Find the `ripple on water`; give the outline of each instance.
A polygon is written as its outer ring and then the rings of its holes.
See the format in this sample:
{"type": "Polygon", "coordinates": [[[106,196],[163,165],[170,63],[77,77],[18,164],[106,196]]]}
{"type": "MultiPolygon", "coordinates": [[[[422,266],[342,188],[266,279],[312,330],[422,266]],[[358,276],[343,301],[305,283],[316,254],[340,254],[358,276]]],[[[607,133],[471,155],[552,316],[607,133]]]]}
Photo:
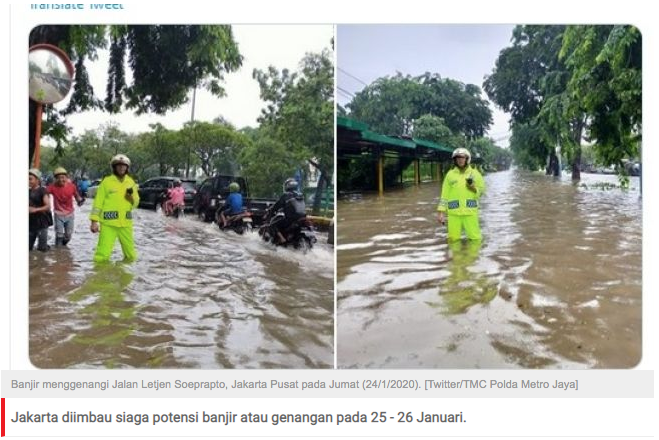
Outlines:
{"type": "MultiPolygon", "coordinates": [[[[435,206],[438,190],[433,184],[388,191],[383,197],[365,195],[348,203],[338,201],[340,243],[348,246],[337,248],[338,361],[341,368],[617,368],[633,366],[640,354],[641,284],[641,216],[637,193],[616,190],[604,191],[576,187],[568,180],[557,180],[543,175],[512,171],[485,175],[487,190],[481,202],[481,222],[484,238],[481,248],[474,251],[465,246],[456,250],[446,247],[446,227],[437,227],[435,206]],[[611,223],[610,212],[618,212],[625,211],[611,223]],[[369,243],[365,248],[351,245],[369,243]],[[387,213],[397,213],[396,221],[387,213]]],[[[582,175],[586,184],[606,177],[582,175]]]]}
{"type": "MultiPolygon", "coordinates": [[[[130,265],[112,264],[105,268],[96,268],[90,263],[97,238],[84,229],[89,227],[85,221],[77,221],[74,239],[63,253],[30,254],[30,357],[34,364],[43,368],[326,368],[333,366],[333,248],[322,241],[327,239],[320,234],[318,246],[308,253],[269,247],[255,233],[242,236],[220,232],[216,226],[200,222],[189,216],[177,221],[147,210],[138,210],[135,222],[135,237],[140,260],[130,265]],[[53,294],[63,298],[58,308],[51,307],[53,294]],[[45,288],[51,299],[39,295],[45,288]]],[[[118,244],[112,258],[121,259],[118,244]]],[[[89,206],[83,206],[82,218],[88,214],[89,206]]]]}

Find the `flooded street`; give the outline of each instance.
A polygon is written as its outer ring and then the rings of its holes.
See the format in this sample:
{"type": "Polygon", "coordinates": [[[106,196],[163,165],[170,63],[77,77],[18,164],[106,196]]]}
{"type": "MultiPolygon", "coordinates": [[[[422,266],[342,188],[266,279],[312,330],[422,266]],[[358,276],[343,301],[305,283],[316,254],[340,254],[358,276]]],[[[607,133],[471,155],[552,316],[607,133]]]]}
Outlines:
{"type": "MultiPolygon", "coordinates": [[[[220,230],[214,225],[200,222],[191,214],[178,220],[142,208],[136,211],[135,238],[140,259],[134,264],[123,264],[119,243],[115,247],[112,264],[94,265],[92,259],[98,236],[89,232],[90,199],[76,214],[76,231],[68,248],[54,248],[46,253],[30,251],[30,359],[37,368],[332,368],[334,355],[334,250],[327,243],[327,234],[318,234],[318,243],[309,253],[273,247],[261,241],[256,232],[242,236],[220,230]]],[[[54,230],[50,228],[49,244],[54,242],[54,230]]]]}
{"type": "Polygon", "coordinates": [[[439,185],[430,183],[386,192],[383,199],[371,194],[339,200],[337,263],[338,326],[337,344],[338,368],[631,368],[641,359],[642,228],[638,178],[632,177],[629,191],[609,187],[617,182],[616,176],[583,174],[581,183],[573,184],[568,175],[559,180],[539,174],[509,171],[485,175],[487,191],[481,202],[481,223],[484,240],[480,246],[463,243],[447,246],[445,229],[436,222],[439,185]]]}

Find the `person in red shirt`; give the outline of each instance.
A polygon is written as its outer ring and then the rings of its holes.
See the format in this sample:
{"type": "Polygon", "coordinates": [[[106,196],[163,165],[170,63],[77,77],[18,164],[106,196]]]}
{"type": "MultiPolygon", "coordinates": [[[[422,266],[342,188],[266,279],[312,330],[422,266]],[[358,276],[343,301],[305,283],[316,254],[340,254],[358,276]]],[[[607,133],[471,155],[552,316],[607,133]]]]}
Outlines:
{"type": "Polygon", "coordinates": [[[71,240],[74,229],[74,211],[73,200],[75,199],[79,207],[84,203],[84,199],[79,194],[76,186],[69,180],[67,171],[61,167],[57,167],[54,171],[55,182],[49,185],[47,188],[53,199],[55,224],[56,240],[55,244],[65,246],[71,240]]]}

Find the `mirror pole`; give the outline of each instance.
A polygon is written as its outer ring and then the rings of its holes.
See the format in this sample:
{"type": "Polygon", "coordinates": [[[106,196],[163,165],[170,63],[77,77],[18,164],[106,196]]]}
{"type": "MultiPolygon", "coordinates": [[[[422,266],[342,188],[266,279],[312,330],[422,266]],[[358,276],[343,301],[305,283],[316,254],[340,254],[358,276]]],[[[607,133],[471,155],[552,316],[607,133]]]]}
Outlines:
{"type": "Polygon", "coordinates": [[[40,145],[42,124],[43,104],[37,101],[36,116],[35,139],[34,162],[34,168],[39,169],[40,165],[40,145]]]}

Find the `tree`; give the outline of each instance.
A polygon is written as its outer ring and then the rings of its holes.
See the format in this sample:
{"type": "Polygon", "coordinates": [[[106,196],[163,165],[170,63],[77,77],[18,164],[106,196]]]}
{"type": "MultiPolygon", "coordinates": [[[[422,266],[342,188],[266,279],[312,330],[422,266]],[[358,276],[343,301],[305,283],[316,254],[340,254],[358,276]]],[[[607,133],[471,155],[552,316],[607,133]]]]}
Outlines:
{"type": "MultiPolygon", "coordinates": [[[[86,175],[93,178],[100,177],[98,166],[99,157],[94,154],[96,147],[101,144],[101,140],[95,131],[87,130],[82,135],[74,137],[69,144],[68,148],[64,150],[64,154],[57,155],[55,149],[49,149],[52,154],[45,156],[46,150],[43,151],[44,154],[42,162],[46,167],[55,167],[60,165],[67,169],[70,176],[79,176],[86,175]]],[[[47,169],[41,169],[46,174],[49,170],[47,169]]]]}
{"type": "MultiPolygon", "coordinates": [[[[572,179],[580,179],[581,143],[584,137],[593,142],[595,151],[606,165],[616,164],[622,169],[622,159],[637,156],[641,138],[641,77],[642,57],[640,32],[632,26],[590,26],[517,26],[513,33],[513,47],[502,50],[492,74],[485,81],[484,88],[492,100],[500,107],[511,112],[513,129],[533,130],[540,135],[552,162],[557,163],[554,153],[554,146],[559,145],[572,164],[572,179]]],[[[536,144],[527,146],[529,154],[543,154],[536,144]]],[[[519,144],[516,155],[522,152],[519,144]]]]}
{"type": "Polygon", "coordinates": [[[250,142],[248,137],[238,132],[230,125],[223,123],[194,122],[187,124],[181,132],[180,141],[184,149],[190,148],[199,160],[200,165],[204,174],[209,176],[219,172],[236,175],[240,174],[238,163],[238,158],[242,149],[246,147],[250,142]]]}
{"type": "MultiPolygon", "coordinates": [[[[75,84],[68,107],[60,111],[48,105],[48,119],[44,122],[43,135],[53,137],[60,147],[66,137],[65,122],[62,118],[73,112],[97,109],[103,109],[110,112],[118,112],[124,109],[133,110],[138,114],[147,113],[162,114],[187,102],[187,92],[198,85],[203,85],[217,96],[223,96],[225,92],[221,85],[225,73],[237,70],[243,63],[230,26],[207,25],[201,26],[161,25],[77,26],[45,25],[34,28],[30,34],[29,45],[48,43],[56,45],[67,53],[76,67],[75,84]],[[105,101],[98,100],[90,83],[85,63],[98,57],[98,50],[110,48],[110,65],[105,101]],[[125,61],[132,70],[132,83],[126,83],[125,61]]],[[[30,101],[30,162],[33,156],[36,113],[36,105],[30,101]]]]}
{"type": "Polygon", "coordinates": [[[486,170],[498,171],[510,168],[512,160],[512,153],[508,149],[504,149],[497,146],[492,139],[482,137],[473,140],[470,142],[468,147],[471,153],[473,159],[481,159],[483,168],[486,170]]]}
{"type": "MultiPolygon", "coordinates": [[[[263,128],[268,128],[276,141],[286,146],[297,159],[297,163],[306,162],[319,171],[319,177],[314,199],[313,212],[317,213],[320,209],[323,191],[330,180],[334,165],[334,69],[330,50],[325,50],[320,53],[306,55],[301,62],[299,71],[291,74],[286,68],[280,72],[272,66],[266,71],[255,69],[252,76],[259,82],[261,98],[268,103],[259,120],[263,128]]],[[[295,166],[288,171],[292,174],[295,166]]],[[[276,156],[269,159],[275,161],[276,156]]]]}
{"type": "Polygon", "coordinates": [[[367,123],[372,131],[397,136],[408,136],[412,134],[413,120],[428,112],[422,112],[415,103],[420,102],[423,89],[419,82],[410,76],[397,73],[396,76],[379,78],[356,94],[354,98],[346,106],[350,111],[350,117],[367,123]]]}
{"type": "Polygon", "coordinates": [[[427,73],[418,78],[425,89],[418,104],[424,113],[428,113],[442,117],[454,134],[463,134],[468,140],[483,136],[492,123],[492,115],[487,101],[481,97],[481,88],[475,85],[463,83],[449,78],[441,78],[439,74],[427,73]]]}
{"type": "Polygon", "coordinates": [[[293,150],[287,145],[280,141],[267,129],[262,129],[248,146],[241,151],[240,158],[245,174],[249,176],[250,190],[254,196],[269,198],[278,198],[282,190],[281,183],[291,176],[291,172],[299,163],[299,159],[293,150]]]}
{"type": "Polygon", "coordinates": [[[517,162],[523,164],[533,165],[548,158],[551,165],[546,172],[559,175],[558,162],[554,147],[563,128],[563,108],[557,105],[561,102],[560,94],[565,91],[566,73],[558,58],[565,26],[518,26],[513,30],[512,47],[501,50],[492,73],[486,77],[483,87],[491,100],[498,106],[511,114],[511,127],[515,136],[515,129],[525,130],[517,135],[517,143],[521,139],[527,139],[530,133],[527,129],[531,126],[534,135],[541,135],[545,138],[541,144],[528,145],[529,151],[524,151],[523,145],[517,144],[514,150],[517,162]],[[551,100],[549,105],[545,107],[547,100],[551,100]]]}
{"type": "Polygon", "coordinates": [[[450,129],[446,126],[443,118],[428,114],[422,116],[414,121],[414,128],[412,134],[414,138],[417,138],[427,140],[449,147],[453,148],[454,135],[450,129]]]}
{"type": "Polygon", "coordinates": [[[605,165],[618,165],[618,169],[623,170],[622,161],[627,158],[638,156],[642,133],[642,45],[641,34],[637,28],[623,25],[607,26],[569,26],[565,33],[559,56],[570,69],[571,73],[567,87],[570,99],[581,103],[588,117],[584,124],[590,141],[595,143],[594,147],[597,155],[605,165]]]}
{"type": "Polygon", "coordinates": [[[482,136],[492,123],[492,116],[486,100],[481,98],[481,89],[477,86],[442,77],[437,74],[426,73],[417,77],[398,73],[396,76],[379,78],[357,94],[347,106],[351,110],[350,117],[366,122],[374,131],[397,136],[410,136],[414,129],[414,121],[424,115],[430,115],[443,118],[445,124],[454,134],[472,138],[482,136]]]}
{"type": "Polygon", "coordinates": [[[157,166],[159,175],[167,175],[169,170],[174,163],[179,163],[180,159],[176,161],[177,145],[175,132],[169,130],[159,123],[148,125],[153,131],[144,137],[146,151],[151,163],[157,166]]]}
{"type": "Polygon", "coordinates": [[[512,128],[512,134],[510,138],[510,145],[509,147],[513,154],[516,164],[520,167],[535,171],[543,168],[546,164],[547,153],[552,147],[546,143],[541,131],[534,122],[514,124],[512,128]]]}

